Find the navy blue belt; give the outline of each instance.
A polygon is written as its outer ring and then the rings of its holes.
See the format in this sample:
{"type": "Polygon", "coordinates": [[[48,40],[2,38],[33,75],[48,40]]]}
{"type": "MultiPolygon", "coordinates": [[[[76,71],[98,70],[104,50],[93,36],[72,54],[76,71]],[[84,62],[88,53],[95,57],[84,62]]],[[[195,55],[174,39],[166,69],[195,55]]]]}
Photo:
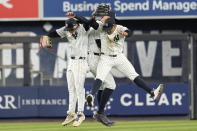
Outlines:
{"type": "MultiPolygon", "coordinates": [[[[92,54],[99,56],[102,54],[100,53],[92,52],[92,54]]],[[[88,54],[91,54],[89,51],[88,54]]]]}
{"type": "MultiPolygon", "coordinates": [[[[117,55],[107,55],[108,56],[113,57],[117,57],[117,55]]],[[[102,55],[106,55],[105,53],[101,53],[102,55]]]]}
{"type": "Polygon", "coordinates": [[[85,60],[87,58],[85,57],[71,57],[71,59],[81,59],[85,60]]]}

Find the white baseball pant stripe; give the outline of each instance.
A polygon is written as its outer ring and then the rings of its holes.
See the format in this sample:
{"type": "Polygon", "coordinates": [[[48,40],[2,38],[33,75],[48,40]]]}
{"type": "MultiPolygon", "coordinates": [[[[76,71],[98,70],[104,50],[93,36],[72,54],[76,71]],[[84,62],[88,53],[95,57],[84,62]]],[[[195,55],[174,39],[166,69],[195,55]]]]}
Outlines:
{"type": "MultiPolygon", "coordinates": [[[[96,55],[92,54],[94,53],[89,53],[88,58],[88,63],[90,70],[90,71],[94,76],[95,77],[96,77],[97,69],[98,64],[100,56],[96,55]]],[[[108,88],[114,90],[116,88],[116,84],[114,79],[111,73],[109,72],[106,77],[105,80],[104,80],[102,85],[99,90],[104,90],[102,89],[108,88]]]]}
{"type": "Polygon", "coordinates": [[[106,77],[109,72],[112,68],[114,68],[120,71],[121,72],[128,78],[132,81],[138,76],[140,75],[135,71],[135,70],[133,66],[129,61],[124,55],[125,54],[119,54],[115,57],[113,57],[106,55],[101,55],[97,69],[97,74],[96,78],[102,80],[102,81],[105,80],[106,77]]]}
{"type": "Polygon", "coordinates": [[[85,79],[88,69],[87,61],[86,60],[78,59],[76,60],[70,59],[67,71],[68,88],[69,94],[69,107],[68,112],[75,112],[76,104],[77,102],[78,108],[77,112],[82,112],[84,111],[85,97],[85,90],[84,85],[85,79]]]}
{"type": "Polygon", "coordinates": [[[68,91],[69,95],[68,93],[69,97],[69,105],[68,112],[66,113],[70,113],[75,112],[77,100],[76,93],[76,88],[73,88],[74,78],[74,76],[71,70],[68,70],[66,76],[67,74],[67,81],[68,91]]]}

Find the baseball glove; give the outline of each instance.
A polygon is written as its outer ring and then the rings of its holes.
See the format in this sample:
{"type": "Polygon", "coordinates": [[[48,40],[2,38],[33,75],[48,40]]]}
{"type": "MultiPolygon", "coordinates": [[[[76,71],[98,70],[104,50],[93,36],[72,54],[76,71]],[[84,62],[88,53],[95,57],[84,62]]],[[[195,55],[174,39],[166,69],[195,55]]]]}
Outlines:
{"type": "Polygon", "coordinates": [[[52,44],[51,39],[49,36],[41,36],[40,41],[40,46],[41,48],[45,48],[45,47],[49,49],[52,48],[52,44]]]}
{"type": "Polygon", "coordinates": [[[107,16],[108,15],[110,10],[110,6],[105,4],[100,4],[99,6],[98,4],[96,11],[92,14],[95,16],[107,16]]]}

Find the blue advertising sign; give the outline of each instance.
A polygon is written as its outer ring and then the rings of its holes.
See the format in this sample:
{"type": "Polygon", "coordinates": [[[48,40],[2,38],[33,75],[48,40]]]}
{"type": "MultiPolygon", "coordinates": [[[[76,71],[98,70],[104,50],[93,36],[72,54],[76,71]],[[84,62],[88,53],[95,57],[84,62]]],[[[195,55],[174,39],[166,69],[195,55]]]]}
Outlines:
{"type": "MultiPolygon", "coordinates": [[[[106,113],[112,115],[185,115],[189,113],[189,88],[188,84],[165,84],[165,88],[163,93],[158,101],[154,102],[146,92],[134,85],[122,84],[116,86],[117,88],[108,102],[105,109],[106,113]]],[[[68,93],[66,87],[7,87],[3,88],[0,88],[0,118],[11,117],[65,117],[68,107],[68,93]]],[[[95,110],[99,109],[95,101],[95,106],[91,108],[85,106],[85,110],[84,113],[87,115],[92,115],[95,110]]],[[[87,95],[91,87],[90,85],[85,85],[87,95]]],[[[152,89],[158,86],[156,85],[151,85],[152,89]]]]}
{"type": "Polygon", "coordinates": [[[37,116],[46,117],[56,117],[65,116],[68,105],[67,101],[68,97],[67,92],[67,88],[65,87],[7,87],[3,88],[0,88],[0,117],[39,117],[37,116]]]}
{"type": "MultiPolygon", "coordinates": [[[[189,112],[189,88],[188,84],[165,84],[164,93],[163,93],[158,101],[154,102],[150,96],[150,95],[145,92],[145,91],[134,85],[130,86],[131,85],[125,85],[117,88],[117,89],[110,100],[110,101],[113,100],[110,105],[108,104],[106,108],[107,110],[106,112],[110,114],[127,115],[168,115],[177,114],[175,115],[182,114],[188,114],[189,112]]],[[[151,85],[152,88],[156,88],[158,86],[156,85],[151,85]]]]}
{"type": "Polygon", "coordinates": [[[106,4],[110,5],[111,9],[116,13],[117,17],[117,18],[124,19],[133,19],[137,18],[141,19],[148,18],[189,18],[196,17],[197,15],[197,0],[117,0],[113,1],[99,0],[90,1],[86,0],[77,0],[73,1],[69,0],[60,0],[56,1],[52,0],[44,0],[44,18],[64,18],[66,12],[70,12],[71,11],[83,16],[90,16],[92,13],[96,8],[98,4],[106,4]]]}

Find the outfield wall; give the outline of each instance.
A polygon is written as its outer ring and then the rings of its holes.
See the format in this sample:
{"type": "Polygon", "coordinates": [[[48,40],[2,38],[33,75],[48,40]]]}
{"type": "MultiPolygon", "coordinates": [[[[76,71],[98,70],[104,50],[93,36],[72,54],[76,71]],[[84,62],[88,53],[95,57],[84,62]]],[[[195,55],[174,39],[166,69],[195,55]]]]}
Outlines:
{"type": "MultiPolygon", "coordinates": [[[[132,84],[118,84],[116,90],[114,91],[112,96],[108,102],[105,109],[106,114],[115,115],[127,116],[162,115],[189,115],[189,84],[164,84],[165,88],[164,87],[164,92],[161,97],[157,102],[154,102],[150,96],[144,91],[136,86],[132,84]]],[[[12,87],[0,88],[0,118],[21,117],[62,117],[66,116],[66,112],[68,108],[68,96],[67,87],[49,87],[46,86],[42,87],[12,87]]],[[[97,102],[95,102],[95,106],[92,108],[90,108],[85,105],[85,111],[84,111],[86,115],[92,115],[94,111],[98,110],[97,102]]],[[[86,85],[86,96],[91,88],[91,85],[86,85]]],[[[158,87],[158,83],[153,85],[149,85],[153,88],[158,87]]]]}

